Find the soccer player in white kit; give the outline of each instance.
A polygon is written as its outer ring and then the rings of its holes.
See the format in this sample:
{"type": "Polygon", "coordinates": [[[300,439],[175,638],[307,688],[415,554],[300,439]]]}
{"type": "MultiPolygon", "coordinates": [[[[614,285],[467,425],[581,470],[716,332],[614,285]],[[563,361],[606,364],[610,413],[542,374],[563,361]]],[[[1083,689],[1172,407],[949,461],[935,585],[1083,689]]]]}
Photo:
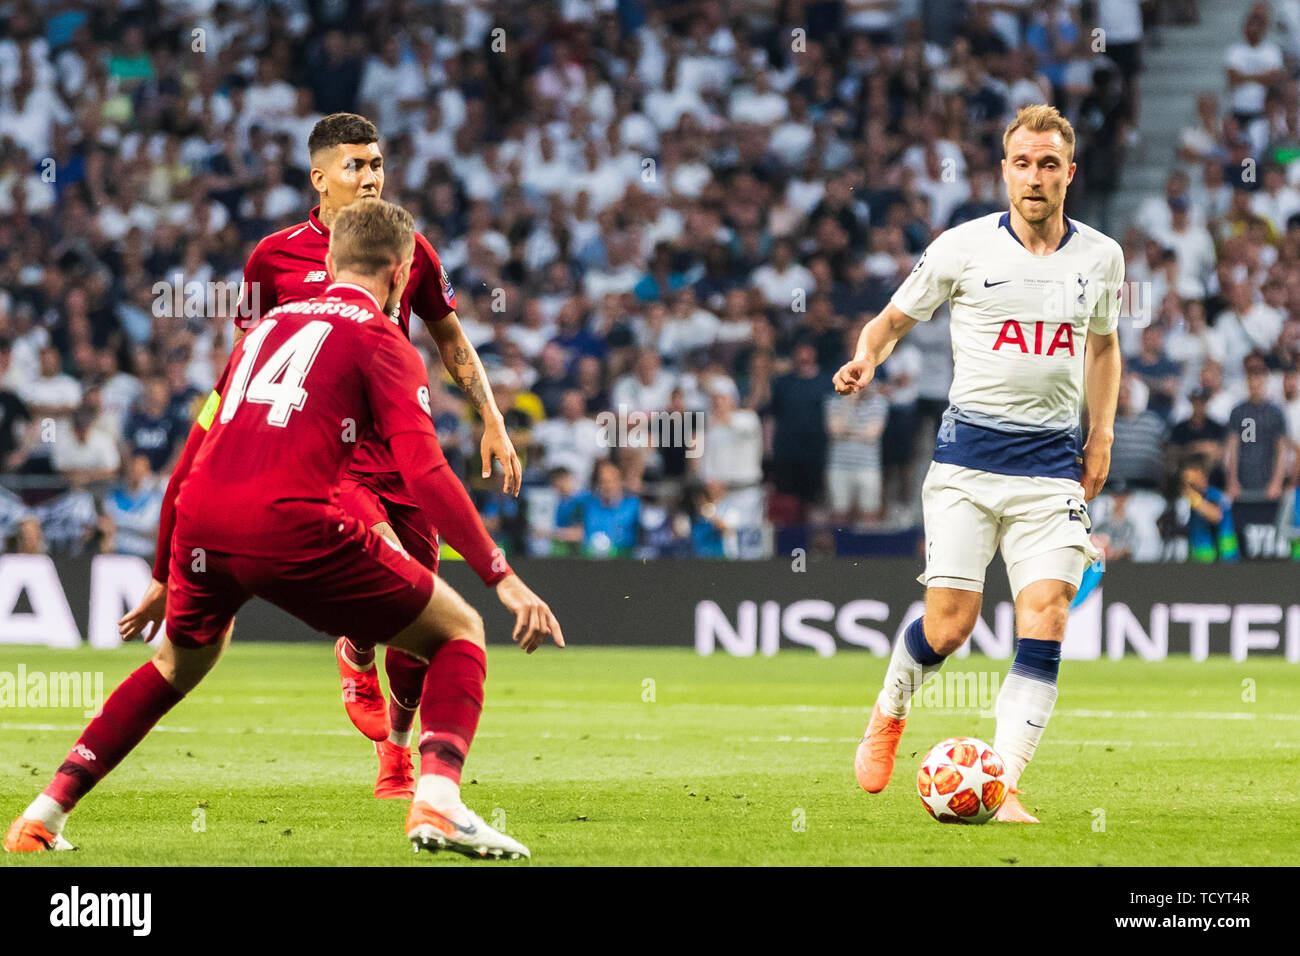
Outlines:
{"type": "Polygon", "coordinates": [[[1117,328],[1125,262],[1118,242],[1062,213],[1066,190],[1075,173],[1073,128],[1055,107],[1038,105],[1022,108],[1005,132],[1002,170],[1011,208],[946,230],[931,243],[888,304],[863,330],[854,356],[834,377],[838,392],[849,395],[866,385],[903,335],[949,301],[955,375],[922,494],[926,538],[925,611],[895,644],[884,682],[855,761],[856,778],[867,792],[881,792],[889,780],[912,696],[970,636],[980,611],[986,566],[1000,546],[1015,601],[1018,642],[1016,656],[997,699],[995,749],[1004,760],[1008,793],[997,820],[1036,823],[1017,797],[1018,780],[1040,741],[1057,696],[1056,680],[1070,602],[1097,551],[1090,542],[1087,503],[1099,493],[1108,474],[1121,367],[1117,328]],[[1085,445],[1079,421],[1086,384],[1089,428],[1085,445]]]}

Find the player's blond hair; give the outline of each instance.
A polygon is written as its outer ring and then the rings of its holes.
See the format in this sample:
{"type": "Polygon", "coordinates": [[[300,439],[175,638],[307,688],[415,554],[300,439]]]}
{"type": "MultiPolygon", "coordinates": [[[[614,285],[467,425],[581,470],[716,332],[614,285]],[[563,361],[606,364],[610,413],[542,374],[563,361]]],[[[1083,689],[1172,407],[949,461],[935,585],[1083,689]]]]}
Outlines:
{"type": "Polygon", "coordinates": [[[1032,132],[1059,132],[1065,144],[1067,152],[1067,162],[1073,162],[1075,146],[1075,133],[1071,124],[1054,106],[1042,104],[1021,107],[1015,118],[1007,127],[1003,135],[1004,155],[1008,152],[1010,139],[1016,130],[1023,127],[1032,132]]]}
{"type": "Polygon", "coordinates": [[[367,275],[373,275],[411,257],[414,246],[414,223],[411,214],[401,207],[378,198],[363,198],[348,205],[339,211],[332,226],[329,247],[335,271],[352,271],[367,275]]]}

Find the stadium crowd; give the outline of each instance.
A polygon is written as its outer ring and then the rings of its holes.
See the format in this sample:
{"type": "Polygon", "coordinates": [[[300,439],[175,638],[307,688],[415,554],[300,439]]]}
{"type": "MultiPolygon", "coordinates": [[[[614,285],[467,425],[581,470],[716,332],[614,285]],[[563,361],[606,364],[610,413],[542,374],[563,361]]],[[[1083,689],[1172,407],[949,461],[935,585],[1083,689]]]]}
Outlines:
{"type": "MultiPolygon", "coordinates": [[[[919,525],[918,490],[952,373],[945,309],[906,338],[862,398],[836,398],[829,378],[937,232],[1006,207],[999,169],[1002,130],[1021,105],[1052,102],[1076,125],[1078,172],[1066,212],[1105,229],[1127,150],[1136,139],[1142,47],[1158,19],[1195,15],[1195,4],[1109,0],[786,0],[746,3],[717,0],[447,0],[215,0],[10,0],[0,11],[0,549],[151,553],[162,489],[195,412],[233,348],[233,306],[246,256],[262,236],[302,220],[316,200],[308,176],[306,136],[322,114],[363,112],[381,129],[389,199],[406,206],[441,257],[526,469],[518,500],[479,477],[476,423],[453,385],[434,389],[433,412],[442,444],[510,554],[765,556],[792,530],[824,548],[870,547],[871,535],[919,525]]],[[[1130,294],[1149,304],[1148,319],[1121,322],[1126,367],[1109,490],[1093,510],[1110,557],[1228,559],[1239,554],[1233,521],[1275,526],[1280,554],[1294,526],[1300,409],[1300,2],[1253,8],[1225,57],[1230,101],[1206,93],[1180,143],[1166,193],[1144,203],[1123,237],[1130,294]]],[[[414,322],[415,341],[441,370],[426,330],[414,322]]]]}

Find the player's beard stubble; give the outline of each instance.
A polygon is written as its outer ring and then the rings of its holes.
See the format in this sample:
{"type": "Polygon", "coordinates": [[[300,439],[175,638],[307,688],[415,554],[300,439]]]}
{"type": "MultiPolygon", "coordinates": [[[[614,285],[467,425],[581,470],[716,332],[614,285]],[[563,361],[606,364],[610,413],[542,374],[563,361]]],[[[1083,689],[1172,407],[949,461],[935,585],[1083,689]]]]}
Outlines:
{"type": "Polygon", "coordinates": [[[1025,222],[1033,224],[1049,221],[1060,213],[1064,197],[1054,198],[1044,192],[1036,193],[1023,193],[1016,199],[1015,204],[1017,210],[1025,222]],[[1040,197],[1044,201],[1038,202],[1029,201],[1034,196],[1040,197]]]}

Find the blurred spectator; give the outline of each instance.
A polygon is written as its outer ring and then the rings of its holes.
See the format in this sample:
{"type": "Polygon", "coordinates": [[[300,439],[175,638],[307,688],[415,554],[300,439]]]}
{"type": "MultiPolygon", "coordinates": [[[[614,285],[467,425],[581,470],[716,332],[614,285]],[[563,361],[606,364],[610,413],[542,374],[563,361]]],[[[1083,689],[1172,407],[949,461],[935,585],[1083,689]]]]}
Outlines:
{"type": "MultiPolygon", "coordinates": [[[[532,385],[532,389],[542,402],[544,412],[548,418],[559,414],[564,394],[574,387],[574,380],[567,369],[563,350],[555,343],[547,343],[542,349],[539,358],[540,368],[538,378],[532,385]]],[[[585,406],[584,396],[584,414],[588,411],[585,406]]]]}
{"type": "Polygon", "coordinates": [[[622,472],[616,464],[606,459],[597,463],[594,474],[593,489],[580,495],[569,515],[570,525],[581,527],[583,552],[584,556],[602,558],[628,556],[637,545],[640,527],[640,498],[626,493],[622,472]]]}
{"type": "Polygon", "coordinates": [[[1237,561],[1238,547],[1233,525],[1231,503],[1223,491],[1210,485],[1208,477],[1209,462],[1202,455],[1194,454],[1182,463],[1179,476],[1180,492],[1178,506],[1187,510],[1183,519],[1187,532],[1190,559],[1200,562],[1237,561]]]}
{"type": "Polygon", "coordinates": [[[122,482],[116,485],[105,495],[101,529],[104,536],[102,547],[103,552],[136,555],[150,561],[154,559],[163,492],[152,473],[154,467],[146,454],[134,454],[126,463],[122,482]]]}
{"type": "Polygon", "coordinates": [[[187,359],[180,354],[171,356],[166,367],[166,378],[169,394],[167,412],[173,420],[173,427],[178,435],[183,436],[187,435],[199,410],[198,406],[204,395],[187,379],[187,359]]]}
{"type": "Polygon", "coordinates": [[[169,407],[169,393],[166,381],[156,377],[146,384],[136,410],[129,414],[124,429],[125,442],[133,455],[145,455],[152,471],[157,474],[166,474],[173,457],[188,434],[188,424],[184,431],[169,407]]]}
{"type": "Polygon", "coordinates": [[[121,462],[117,444],[104,430],[95,427],[96,411],[88,405],[82,405],[73,412],[67,427],[58,430],[53,450],[53,465],[56,471],[66,477],[74,489],[82,489],[91,484],[110,480],[119,469],[121,462]]]}
{"type": "Polygon", "coordinates": [[[827,437],[824,416],[824,400],[833,390],[830,376],[818,368],[816,348],[809,344],[800,344],[794,350],[794,365],[791,372],[776,379],[772,385],[771,409],[776,424],[771,446],[776,493],[791,496],[802,506],[816,503],[821,497],[826,461],[827,437]]]}
{"type": "Polygon", "coordinates": [[[59,420],[67,418],[82,400],[82,388],[77,380],[63,371],[59,352],[53,346],[41,350],[39,377],[20,388],[20,396],[27,405],[31,416],[36,419],[49,418],[59,420]]]}
{"type": "Polygon", "coordinates": [[[773,244],[771,262],[757,268],[750,277],[750,281],[759,291],[768,305],[778,310],[791,310],[800,302],[806,303],[808,298],[816,289],[815,279],[810,271],[795,260],[795,247],[789,240],[781,240],[773,244]]]}
{"type": "Polygon", "coordinates": [[[12,355],[12,342],[7,338],[0,337],[0,470],[15,470],[20,463],[17,453],[20,448],[32,417],[25,402],[13,391],[4,385],[5,378],[10,368],[12,355]]]}
{"type": "Polygon", "coordinates": [[[0,486],[0,554],[12,551],[18,553],[44,553],[45,547],[42,537],[39,519],[18,495],[0,486]]]}
{"type": "Polygon", "coordinates": [[[1226,84],[1230,93],[1232,113],[1243,129],[1264,113],[1266,91],[1269,87],[1282,82],[1286,77],[1282,52],[1278,45],[1266,37],[1271,22],[1268,3],[1253,3],[1244,17],[1242,31],[1245,42],[1237,42],[1228,47],[1224,54],[1226,84]]]}
{"type": "Polygon", "coordinates": [[[550,555],[570,557],[577,556],[584,535],[579,511],[582,492],[572,473],[563,467],[552,470],[548,475],[548,483],[554,492],[552,521],[547,529],[551,540],[550,555]]]}
{"type": "Polygon", "coordinates": [[[1167,356],[1164,346],[1164,328],[1157,324],[1152,324],[1143,329],[1141,335],[1141,348],[1138,355],[1129,363],[1129,369],[1147,386],[1148,392],[1147,408],[1169,421],[1180,382],[1181,367],[1167,356]]]}
{"type": "Polygon", "coordinates": [[[600,428],[594,420],[586,416],[582,392],[570,389],[563,396],[559,416],[539,422],[532,430],[532,441],[543,450],[543,464],[547,469],[564,468],[571,473],[581,487],[589,483],[595,460],[609,451],[600,445],[600,428]]]}
{"type": "Polygon", "coordinates": [[[1214,473],[1222,474],[1222,465],[1228,427],[1208,416],[1208,391],[1199,388],[1190,394],[1191,412],[1190,416],[1174,425],[1169,436],[1169,443],[1173,451],[1184,458],[1194,455],[1204,458],[1207,478],[1214,473]]]}
{"type": "Polygon", "coordinates": [[[762,521],[762,474],[763,434],[760,419],[754,411],[737,407],[738,395],[735,385],[728,379],[720,379],[711,387],[709,415],[703,438],[702,454],[699,460],[699,475],[702,481],[712,489],[708,497],[717,510],[742,517],[729,521],[729,530],[736,531],[743,527],[755,527],[762,521]]]}
{"type": "Polygon", "coordinates": [[[888,398],[889,412],[881,443],[882,461],[884,471],[883,498],[886,506],[896,514],[907,516],[914,505],[913,470],[912,465],[916,451],[917,425],[917,408],[920,392],[919,380],[922,368],[922,354],[915,344],[904,340],[899,342],[880,368],[881,391],[888,398]]]}
{"type": "Polygon", "coordinates": [[[1241,514],[1241,523],[1271,524],[1278,503],[1282,495],[1288,463],[1287,424],[1281,409],[1267,398],[1268,376],[1267,364],[1262,356],[1252,355],[1246,362],[1247,399],[1233,409],[1229,420],[1225,454],[1226,494],[1241,514]]]}
{"type": "Polygon", "coordinates": [[[1128,487],[1155,490],[1161,489],[1164,479],[1163,447],[1167,426],[1160,416],[1150,410],[1136,408],[1133,396],[1135,381],[1133,376],[1127,374],[1121,381],[1118,400],[1111,457],[1110,480],[1128,487]]]}
{"type": "Polygon", "coordinates": [[[852,527],[864,522],[878,523],[883,515],[881,441],[890,405],[874,381],[867,388],[849,396],[832,395],[826,398],[826,421],[830,442],[826,482],[833,521],[840,527],[852,527]]]}
{"type": "Polygon", "coordinates": [[[1156,496],[1145,498],[1121,481],[1112,481],[1107,484],[1105,493],[1097,498],[1090,507],[1093,518],[1093,538],[1107,561],[1127,559],[1138,561],[1152,561],[1160,559],[1162,546],[1153,503],[1159,505],[1156,496]]]}
{"type": "Polygon", "coordinates": [[[1190,212],[1190,203],[1186,196],[1178,195],[1168,201],[1170,216],[1169,227],[1154,234],[1164,248],[1173,250],[1177,267],[1177,281],[1176,290],[1180,296],[1200,298],[1206,294],[1206,279],[1214,270],[1216,253],[1213,239],[1205,227],[1194,222],[1190,212]]]}
{"type": "Polygon", "coordinates": [[[675,376],[662,368],[658,354],[653,349],[643,348],[638,352],[633,372],[617,380],[614,385],[610,400],[615,411],[620,414],[631,412],[647,412],[663,410],[668,404],[671,392],[675,385],[675,376]]]}

